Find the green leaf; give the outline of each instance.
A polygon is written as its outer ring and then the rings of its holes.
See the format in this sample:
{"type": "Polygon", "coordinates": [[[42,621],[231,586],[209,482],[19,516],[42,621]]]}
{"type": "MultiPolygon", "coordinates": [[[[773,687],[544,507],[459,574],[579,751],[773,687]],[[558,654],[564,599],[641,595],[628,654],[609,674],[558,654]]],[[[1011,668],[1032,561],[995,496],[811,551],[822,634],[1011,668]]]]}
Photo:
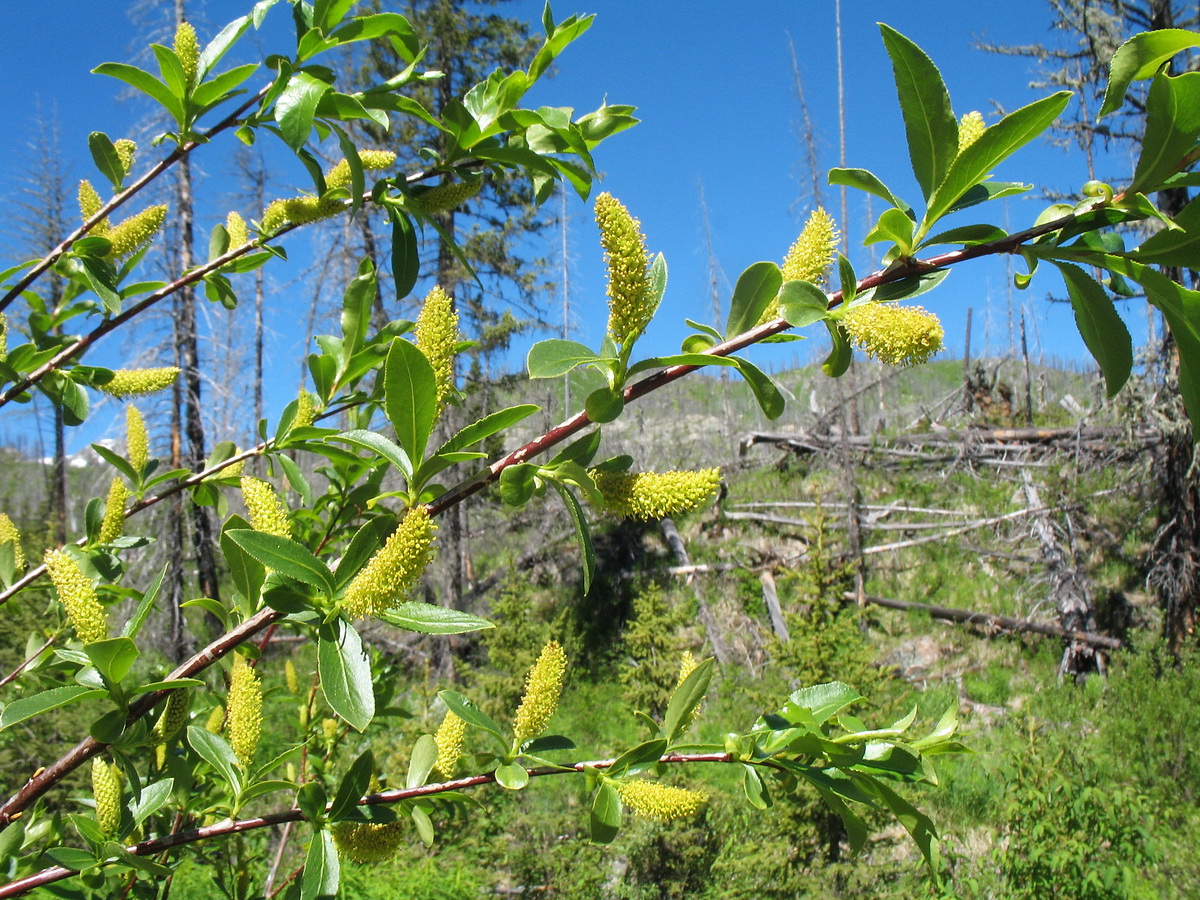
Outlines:
{"type": "Polygon", "coordinates": [[[817,285],[803,281],[790,281],[784,283],[779,296],[781,313],[792,327],[803,327],[824,319],[828,308],[828,297],[817,285]]]}
{"type": "Polygon", "coordinates": [[[342,820],[357,807],[359,800],[366,794],[375,771],[375,764],[372,751],[368,748],[355,760],[342,778],[328,812],[328,819],[334,822],[342,820]]]}
{"type": "Polygon", "coordinates": [[[339,24],[356,0],[314,0],[313,7],[313,24],[324,32],[329,33],[339,24]]]}
{"type": "Polygon", "coordinates": [[[767,788],[755,766],[744,765],[742,784],[745,795],[752,806],[759,810],[765,810],[771,806],[772,802],[767,788]]]}
{"type": "Polygon", "coordinates": [[[249,530],[249,524],[239,517],[232,517],[226,524],[220,538],[220,545],[233,582],[234,588],[246,602],[246,609],[255,606],[261,591],[266,573],[263,565],[229,536],[232,530],[249,530]]]}
{"type": "Polygon", "coordinates": [[[727,357],[735,362],[739,373],[750,387],[760,408],[765,416],[772,420],[776,419],[783,413],[786,404],[783,396],[770,377],[761,371],[758,367],[741,357],[727,357]]]}
{"type": "Polygon", "coordinates": [[[1111,60],[1109,81],[1099,116],[1103,118],[1120,108],[1130,85],[1135,80],[1147,79],[1155,75],[1161,67],[1175,55],[1192,47],[1200,46],[1200,37],[1195,32],[1181,29],[1160,29],[1136,34],[1120,46],[1111,60]]]}
{"type": "Polygon", "coordinates": [[[923,240],[920,247],[925,247],[949,244],[955,244],[965,246],[972,246],[1002,239],[1008,235],[1004,230],[996,226],[984,224],[957,227],[941,232],[923,240]]]}
{"type": "Polygon", "coordinates": [[[342,370],[346,368],[350,360],[362,345],[367,335],[371,319],[372,306],[377,289],[377,277],[371,260],[368,256],[360,263],[356,277],[349,282],[344,293],[341,318],[342,342],[342,370]]]}
{"type": "Polygon", "coordinates": [[[845,828],[852,852],[858,852],[865,845],[869,832],[865,822],[848,806],[838,792],[847,790],[838,783],[846,784],[848,780],[839,773],[836,777],[816,769],[805,767],[798,771],[805,778],[810,781],[817,790],[823,801],[841,820],[845,828]]]}
{"type": "Polygon", "coordinates": [[[668,743],[675,742],[690,725],[695,711],[703,700],[709,686],[713,673],[714,661],[710,658],[700,663],[674,691],[664,717],[663,729],[668,743]]]}
{"type": "Polygon", "coordinates": [[[624,392],[608,386],[604,386],[588,394],[585,400],[585,411],[590,420],[598,424],[602,424],[614,421],[621,415],[624,407],[624,392]]]}
{"type": "Polygon", "coordinates": [[[120,191],[125,175],[123,166],[112,141],[104,132],[95,131],[88,136],[88,146],[97,169],[108,179],[112,186],[114,191],[120,191]]]}
{"type": "Polygon", "coordinates": [[[388,205],[387,208],[392,227],[391,238],[391,254],[392,270],[397,300],[401,301],[411,294],[420,273],[419,245],[415,228],[407,213],[393,205],[388,205]]]}
{"type": "Polygon", "coordinates": [[[347,443],[365,448],[374,452],[385,459],[398,469],[407,482],[412,480],[412,463],[408,455],[403,449],[387,438],[374,432],[360,429],[329,436],[325,440],[347,443]]]}
{"type": "Polygon", "coordinates": [[[497,767],[494,773],[497,783],[506,789],[515,791],[525,788],[529,781],[529,773],[524,767],[516,763],[506,763],[497,767]]]}
{"type": "Polygon", "coordinates": [[[913,806],[889,787],[878,780],[854,772],[851,777],[867,790],[875,794],[885,807],[890,810],[895,817],[908,832],[921,851],[927,865],[932,872],[940,871],[940,850],[935,826],[931,819],[913,806]]]}
{"type": "Polygon", "coordinates": [[[143,787],[139,797],[131,811],[135,824],[140,824],[147,818],[163,806],[170,798],[174,785],[174,778],[165,778],[143,787]]]}
{"type": "Polygon", "coordinates": [[[375,702],[369,657],[356,630],[340,617],[320,629],[318,644],[318,670],[324,696],[332,709],[357,731],[363,732],[373,719],[375,712],[375,702]]]}
{"type": "Polygon", "coordinates": [[[593,801],[590,813],[590,830],[592,843],[601,845],[611,843],[616,837],[619,831],[621,822],[621,801],[616,787],[608,781],[601,781],[593,801]]]}
{"type": "Polygon", "coordinates": [[[284,575],[319,589],[327,596],[334,596],[335,590],[332,574],[326,565],[304,546],[291,539],[252,530],[229,530],[224,533],[247,553],[263,565],[284,575]]]}
{"type": "Polygon", "coordinates": [[[1159,75],[1152,82],[1146,101],[1146,125],[1140,154],[1132,182],[1125,191],[1129,194],[1156,190],[1167,177],[1179,171],[1186,155],[1192,150],[1200,131],[1200,72],[1189,72],[1177,76],[1159,75]]]}
{"type": "Polygon", "coordinates": [[[956,206],[966,193],[986,178],[994,167],[1044,132],[1061,113],[1071,97],[1070,91],[1061,91],[1016,110],[986,129],[981,136],[955,158],[943,181],[929,199],[929,204],[918,235],[925,235],[935,222],[956,206]]]}
{"type": "Polygon", "coordinates": [[[539,406],[532,404],[520,404],[494,412],[464,427],[439,448],[438,453],[462,450],[508,428],[540,410],[539,406]]]}
{"type": "Polygon", "coordinates": [[[218,735],[211,734],[203,728],[189,725],[187,732],[188,743],[217,773],[229,786],[232,792],[236,793],[240,791],[241,779],[238,773],[239,763],[228,742],[218,735]]]}
{"type": "Polygon", "coordinates": [[[416,601],[407,601],[392,607],[378,616],[391,624],[409,631],[427,634],[457,634],[473,632],[494,627],[493,623],[487,620],[462,611],[416,601]]]}
{"type": "Polygon", "coordinates": [[[81,256],[77,258],[89,287],[101,300],[107,313],[116,316],[121,310],[121,297],[116,272],[112,264],[104,259],[88,256],[81,256]]]}
{"type": "Polygon", "coordinates": [[[470,725],[481,729],[493,735],[503,741],[503,735],[499,725],[462,694],[454,691],[442,690],[438,695],[450,710],[470,725]]]}
{"type": "Polygon", "coordinates": [[[383,544],[396,526],[396,520],[390,516],[380,516],[366,522],[354,535],[348,547],[339,561],[334,576],[336,586],[339,590],[345,587],[383,544]]]}
{"type": "Polygon", "coordinates": [[[857,278],[852,265],[845,255],[838,253],[838,269],[840,286],[842,293],[842,303],[847,304],[853,301],[857,293],[857,278]]]}
{"type": "Polygon", "coordinates": [[[398,443],[412,461],[423,460],[429,436],[438,416],[436,377],[428,360],[416,346],[401,338],[394,338],[387,355],[384,376],[386,414],[396,431],[398,443]]]}
{"type": "Polygon", "coordinates": [[[985,181],[970,188],[947,210],[947,215],[988,201],[1026,193],[1032,189],[1033,185],[1029,183],[1018,183],[985,181]]]}
{"type": "Polygon", "coordinates": [[[914,173],[925,197],[930,198],[945,178],[958,152],[958,126],[942,76],[932,60],[913,42],[888,26],[879,24],[886,49],[892,62],[898,98],[905,124],[910,158],[914,173]]]}
{"type": "Polygon", "coordinates": [[[595,574],[596,562],[595,551],[584,512],[573,492],[565,485],[557,481],[549,482],[563,499],[571,518],[577,542],[580,548],[582,571],[582,592],[585,596],[589,592],[595,574]]]}
{"type": "Polygon", "coordinates": [[[911,206],[894,194],[879,178],[869,171],[861,168],[834,168],[829,171],[828,182],[831,186],[838,186],[843,185],[870,193],[883,199],[896,208],[899,209],[915,221],[915,215],[912,210],[911,206]]]}
{"type": "Polygon", "coordinates": [[[780,714],[792,721],[796,710],[807,710],[816,724],[822,724],[852,703],[865,699],[855,690],[843,682],[830,682],[802,688],[792,693],[780,714]]]}
{"type": "Polygon", "coordinates": [[[322,96],[331,89],[330,84],[305,71],[297,71],[292,74],[276,102],[274,116],[280,127],[280,132],[285,141],[293,150],[298,151],[305,145],[311,131],[316,108],[322,96]]]}
{"type": "Polygon", "coordinates": [[[251,22],[251,16],[245,15],[230,22],[204,47],[200,55],[198,71],[201,77],[208,73],[248,28],[251,22]]]}
{"type": "Polygon", "coordinates": [[[617,757],[609,768],[609,773],[615,777],[631,773],[636,773],[653,766],[668,752],[668,741],[662,737],[646,741],[631,748],[617,757]]]}
{"type": "Polygon", "coordinates": [[[136,473],[127,460],[101,444],[92,443],[91,447],[94,452],[115,468],[131,482],[136,484],[140,473],[136,473]]]}
{"type": "Polygon", "coordinates": [[[1190,201],[1174,219],[1178,229],[1162,229],[1143,242],[1135,251],[1137,260],[1144,263],[1195,269],[1200,269],[1200,197],[1190,201]]]}
{"type": "Polygon", "coordinates": [[[131,637],[117,637],[84,645],[84,651],[102,676],[112,685],[120,684],[140,654],[131,637]]]}
{"type": "Polygon", "coordinates": [[[7,704],[0,715],[0,731],[46,712],[84,700],[106,696],[108,692],[81,685],[67,685],[50,689],[31,696],[19,698],[7,704]]]}
{"type": "Polygon", "coordinates": [[[537,477],[539,469],[535,464],[522,463],[505,467],[500,474],[498,487],[502,501],[508,506],[521,507],[531,499],[537,488],[537,477]]]}
{"type": "Polygon", "coordinates": [[[1105,377],[1108,397],[1114,397],[1129,378],[1133,363],[1132,341],[1125,325],[1103,287],[1081,268],[1072,264],[1051,260],[1062,273],[1074,311],[1076,323],[1082,338],[1105,377]]]}
{"type": "Polygon", "coordinates": [[[406,788],[411,789],[425,785],[437,761],[439,753],[436,739],[431,734],[424,734],[414,744],[405,783],[406,788]]]}
{"type": "Polygon", "coordinates": [[[763,261],[752,264],[739,276],[732,295],[725,333],[726,337],[732,337],[754,328],[770,303],[778,294],[783,283],[782,273],[776,263],[763,261]]]}
{"type": "Polygon", "coordinates": [[[309,821],[316,822],[324,820],[327,806],[327,796],[324,786],[318,781],[309,781],[300,786],[296,795],[296,805],[309,821]]]}
{"type": "Polygon", "coordinates": [[[180,101],[165,84],[149,73],[130,65],[110,62],[100,64],[91,71],[96,74],[108,75],[126,83],[160,103],[181,127],[183,123],[183,109],[180,101]]]}
{"type": "Polygon", "coordinates": [[[895,208],[889,208],[883,212],[875,226],[866,236],[863,241],[864,246],[882,242],[891,242],[895,244],[899,253],[904,256],[910,256],[913,251],[913,236],[915,224],[904,212],[895,208]]]}
{"type": "Polygon", "coordinates": [[[313,834],[306,857],[301,884],[300,900],[333,900],[338,892],[340,877],[340,862],[332,837],[327,831],[319,830],[313,834]]]}
{"type": "Polygon", "coordinates": [[[736,367],[737,362],[728,358],[710,354],[685,352],[661,357],[652,357],[640,360],[628,369],[626,374],[627,378],[645,371],[664,368],[679,365],[702,366],[712,365],[736,367]]]}
{"type": "Polygon", "coordinates": [[[577,342],[559,339],[552,339],[538,342],[531,347],[527,357],[527,366],[529,377],[534,379],[559,377],[579,366],[594,362],[601,358],[587,346],[577,342]]]}
{"type": "Polygon", "coordinates": [[[882,302],[913,298],[934,289],[950,274],[950,268],[946,268],[924,272],[916,276],[911,276],[881,285],[870,292],[870,297],[877,302],[882,302]]]}
{"type": "Polygon", "coordinates": [[[78,872],[85,871],[99,865],[99,860],[91,853],[81,849],[62,846],[49,848],[45,852],[47,857],[65,868],[78,872]]]}

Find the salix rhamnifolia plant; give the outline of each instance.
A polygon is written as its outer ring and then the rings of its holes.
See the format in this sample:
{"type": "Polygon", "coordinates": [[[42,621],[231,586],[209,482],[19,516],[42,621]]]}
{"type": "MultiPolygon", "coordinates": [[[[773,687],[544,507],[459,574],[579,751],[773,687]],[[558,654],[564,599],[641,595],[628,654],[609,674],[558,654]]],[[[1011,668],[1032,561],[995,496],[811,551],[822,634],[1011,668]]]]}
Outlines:
{"type": "MultiPolygon", "coordinates": [[[[956,264],[1005,252],[1025,260],[1024,288],[1044,261],[1063,275],[1081,334],[1114,394],[1131,374],[1131,340],[1110,299],[1139,287],[1169,323],[1179,349],[1180,389],[1192,419],[1200,417],[1200,297],[1154,266],[1200,267],[1200,206],[1168,220],[1149,197],[1160,189],[1198,185],[1200,73],[1169,74],[1173,55],[1200,45],[1200,35],[1174,29],[1135,36],[1115,56],[1102,116],[1119,108],[1132,81],[1147,79],[1145,145],[1128,185],[1083,184],[1078,202],[1053,204],[1028,228],[1009,234],[993,225],[943,219],[1032,186],[991,180],[992,171],[1051,125],[1070,99],[1061,91],[988,123],[976,112],[956,115],[938,69],[911,40],[882,25],[923,212],[864,169],[833,169],[829,182],[869,192],[886,204],[865,241],[885,245],[884,268],[861,278],[837,250],[838,224],[817,209],[781,262],[753,262],[737,280],[726,323],[691,322],[678,354],[638,359],[637,342],[655,317],[667,285],[667,264],[621,201],[601,193],[594,208],[608,270],[609,325],[599,349],[560,339],[536,343],[527,359],[530,378],[555,378],[585,366],[603,377],[580,412],[496,460],[478,448],[538,411],[532,403],[501,409],[432,444],[445,405],[458,402],[453,356],[464,347],[451,295],[433,285],[416,320],[371,327],[378,272],[365,260],[345,288],[339,334],[321,336],[308,360],[311,382],[249,449],[222,443],[201,472],[166,471],[152,452],[142,412],[128,403],[124,453],[94,445],[113,472],[107,495],[89,503],[84,535],[30,565],[16,524],[0,511],[0,602],[21,602],[29,589],[52,591],[54,616],[25,662],[6,677],[0,732],[72,708],[88,713],[88,734],[56,760],[39,761],[0,809],[0,854],[8,874],[0,898],[72,878],[79,896],[161,896],[189,846],[280,826],[305,851],[290,883],[304,900],[336,893],[341,861],[378,862],[416,837],[431,845],[442,817],[486,784],[519,791],[541,777],[581,776],[589,787],[591,839],[612,841],[626,812],[662,820],[693,815],[707,802],[705,792],[659,782],[665,771],[705,762],[737,768],[748,803],[769,816],[773,796],[810,785],[842,820],[853,848],[867,839],[861,804],[892,812],[938,871],[936,829],[890,782],[936,782],[931,757],[960,750],[953,707],[920,739],[910,737],[916,711],[887,727],[869,727],[847,710],[863,698],[842,682],[808,686],[746,723],[711,723],[719,742],[695,737],[715,663],[686,656],[665,713],[644,740],[612,759],[579,759],[573,740],[552,730],[570,660],[552,641],[528,673],[523,699],[505,726],[460,692],[442,691],[442,724],[408,748],[408,771],[384,781],[370,751],[344,766],[334,751],[346,733],[386,728],[376,711],[391,695],[358,632],[362,618],[436,636],[505,625],[415,600],[413,590],[434,553],[438,516],[492,483],[513,507],[541,501],[548,485],[567,507],[580,543],[585,590],[595,573],[588,514],[652,519],[701,507],[719,487],[719,471],[651,472],[628,457],[602,458],[602,427],[640,397],[708,365],[730,366],[745,379],[767,417],[783,412],[783,393],[742,351],[821,322],[833,339],[825,373],[841,375],[855,346],[890,365],[919,365],[941,349],[942,329],[932,314],[904,302],[939,285],[956,264]],[[190,598],[225,631],[173,671],[156,671],[139,648],[143,624],[163,601],[161,573],[142,591],[127,584],[140,512],[185,491],[200,503],[238,495],[247,514],[227,516],[218,539],[231,587],[227,601],[190,598]],[[316,643],[317,668],[307,686],[290,661],[283,668],[298,730],[284,754],[263,759],[263,680],[272,636],[287,631],[316,643]],[[64,779],[88,762],[92,795],[72,810],[64,779]],[[294,460],[299,453],[322,458],[325,486],[311,484],[294,460]],[[1162,228],[1134,248],[1121,226],[1148,220],[1162,228]],[[266,479],[241,475],[242,463],[257,455],[267,463],[266,479]]],[[[79,185],[81,224],[44,257],[0,271],[0,408],[44,395],[73,427],[86,419],[93,390],[126,400],[169,387],[176,369],[108,369],[83,361],[95,344],[191,284],[213,301],[236,307],[242,274],[286,261],[284,238],[314,222],[378,206],[391,222],[391,271],[398,300],[411,296],[418,281],[420,229],[439,229],[434,214],[471,201],[485,179],[504,170],[526,174],[540,203],[564,180],[586,199],[596,174],[592,151],[635,122],[632,106],[606,105],[578,118],[570,108],[521,108],[526,92],[590,25],[591,16],[542,17],[546,38],[525,69],[499,69],[433,115],[406,88],[440,74],[421,69],[422,47],[405,17],[394,13],[355,15],[353,2],[290,0],[296,46],[261,63],[221,67],[226,54],[280,2],[264,0],[204,42],[189,24],[154,51],[158,74],[115,62],[96,67],[162,105],[173,126],[148,149],[94,131],[88,141],[101,181],[79,185]],[[169,211],[158,205],[113,217],[182,159],[231,140],[281,140],[309,173],[309,189],[213,225],[208,260],[163,282],[135,279],[169,211]],[[367,118],[384,129],[405,116],[425,120],[449,136],[450,153],[425,153],[426,170],[394,173],[394,154],[355,147],[344,123],[367,118]],[[407,66],[379,84],[343,84],[321,55],[357,41],[387,41],[407,66]],[[50,269],[68,286],[56,303],[39,286],[50,269]],[[323,171],[313,149],[336,144],[342,161],[323,171]]],[[[249,897],[265,880],[243,865],[230,893],[249,897]]]]}

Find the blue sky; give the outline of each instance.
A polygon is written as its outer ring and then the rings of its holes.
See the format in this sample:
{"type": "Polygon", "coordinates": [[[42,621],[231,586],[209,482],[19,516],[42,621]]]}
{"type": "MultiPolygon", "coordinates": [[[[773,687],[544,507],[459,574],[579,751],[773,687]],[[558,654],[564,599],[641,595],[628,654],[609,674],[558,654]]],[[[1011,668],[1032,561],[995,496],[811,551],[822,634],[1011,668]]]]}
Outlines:
{"type": "MultiPolygon", "coordinates": [[[[576,10],[597,13],[594,28],[562,56],[556,76],[535,88],[526,105],[570,105],[583,113],[606,101],[636,105],[643,124],[614,138],[597,152],[604,188],[619,197],[642,222],[652,250],[665,253],[672,275],[664,307],[643,344],[646,354],[677,351],[685,317],[709,319],[708,261],[699,196],[703,186],[714,250],[724,275],[722,301],[740,271],[759,259],[781,259],[813,201],[798,134],[801,112],[794,88],[790,36],[818,142],[821,171],[838,163],[836,55],[833,0],[756,0],[750,4],[597,0],[554,9],[559,19],[576,10]]],[[[1042,95],[1027,86],[1034,73],[1025,59],[989,55],[973,47],[978,38],[1009,44],[1053,40],[1045,0],[897,3],[844,0],[843,21],[847,119],[847,165],[871,169],[918,208],[888,61],[875,22],[884,21],[919,43],[940,66],[958,114],[978,108],[993,122],[993,100],[1011,110],[1042,95]]],[[[130,59],[137,30],[125,13],[128,4],[103,0],[42,0],[37,4],[11,4],[0,40],[0,69],[7,89],[0,132],[0,196],[12,193],[26,153],[27,130],[40,109],[58,119],[70,178],[95,177],[86,149],[86,133],[99,128],[116,138],[128,132],[145,108],[115,100],[119,86],[88,71],[100,61],[130,59]]],[[[1007,351],[1009,297],[1002,260],[961,266],[924,304],[942,315],[951,353],[961,354],[966,308],[975,307],[973,353],[1007,351]]],[[[569,234],[575,338],[595,345],[602,334],[606,315],[601,257],[588,206],[572,197],[569,234]]],[[[1013,296],[1031,312],[1030,333],[1037,351],[1060,358],[1085,357],[1066,306],[1045,304],[1044,295],[1062,290],[1054,275],[1013,296]]],[[[1041,143],[1024,150],[995,174],[1002,180],[1024,180],[1074,192],[1086,179],[1081,159],[1041,143]]],[[[976,210],[977,218],[1015,230],[1033,220],[1045,203],[1035,194],[976,210]]],[[[249,2],[208,0],[191,5],[202,41],[250,6],[249,2]]],[[[847,230],[851,259],[864,275],[871,259],[860,242],[868,227],[864,202],[851,193],[847,230]]],[[[273,356],[291,361],[302,353],[292,311],[275,310],[273,356]]],[[[288,10],[281,3],[258,39],[268,52],[285,49],[288,10]]],[[[816,341],[786,346],[762,357],[770,366],[809,361],[819,352],[816,341]]],[[[512,0],[505,12],[538,20],[542,2],[512,0]]],[[[1145,332],[1145,314],[1131,306],[1126,317],[1137,342],[1145,332]]],[[[225,172],[216,147],[203,164],[207,172],[225,172]]],[[[840,219],[839,196],[826,187],[823,202],[840,219]]],[[[296,368],[288,368],[282,397],[291,395],[296,368]]],[[[304,184],[298,165],[281,180],[304,184]]]]}

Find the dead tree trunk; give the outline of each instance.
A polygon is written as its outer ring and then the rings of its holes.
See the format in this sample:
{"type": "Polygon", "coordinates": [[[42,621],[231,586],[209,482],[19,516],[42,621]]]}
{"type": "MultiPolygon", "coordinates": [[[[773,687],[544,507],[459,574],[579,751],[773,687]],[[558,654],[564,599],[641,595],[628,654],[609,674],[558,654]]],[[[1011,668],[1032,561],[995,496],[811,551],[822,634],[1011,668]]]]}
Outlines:
{"type": "MultiPolygon", "coordinates": [[[[731,658],[729,649],[707,603],[698,588],[693,583],[693,592],[697,595],[698,617],[705,630],[708,639],[718,664],[724,666],[728,664],[731,658]]],[[[679,566],[690,566],[691,562],[685,545],[672,519],[664,517],[660,524],[664,537],[679,566]]]]}
{"type": "MultiPolygon", "coordinates": [[[[1079,567],[1069,563],[1059,544],[1058,538],[1048,510],[1033,516],[1034,531],[1040,543],[1042,557],[1050,582],[1052,595],[1058,612],[1060,627],[1069,632],[1092,632],[1096,630],[1095,614],[1086,577],[1079,567]]],[[[1092,645],[1076,639],[1068,638],[1059,667],[1059,679],[1069,673],[1078,681],[1092,671],[1104,672],[1104,661],[1092,645]]],[[[1043,504],[1029,474],[1025,471],[1023,489],[1028,506],[1035,509],[1043,509],[1043,504]]]]}

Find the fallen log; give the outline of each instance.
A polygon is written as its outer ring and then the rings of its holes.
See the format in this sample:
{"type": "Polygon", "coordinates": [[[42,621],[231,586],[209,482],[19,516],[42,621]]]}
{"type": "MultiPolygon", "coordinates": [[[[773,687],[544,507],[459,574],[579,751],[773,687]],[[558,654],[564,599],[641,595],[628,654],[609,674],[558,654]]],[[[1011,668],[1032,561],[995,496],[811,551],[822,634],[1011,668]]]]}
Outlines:
{"type": "MultiPolygon", "coordinates": [[[[1000,631],[1028,632],[1063,638],[1110,650],[1120,650],[1124,645],[1119,639],[1094,633],[1071,631],[1055,625],[1039,623],[1007,616],[870,595],[864,595],[865,603],[892,609],[923,612],[934,618],[965,624],[977,625],[1000,631]]],[[[853,592],[845,592],[842,596],[846,602],[858,603],[860,598],[853,592]]]]}

